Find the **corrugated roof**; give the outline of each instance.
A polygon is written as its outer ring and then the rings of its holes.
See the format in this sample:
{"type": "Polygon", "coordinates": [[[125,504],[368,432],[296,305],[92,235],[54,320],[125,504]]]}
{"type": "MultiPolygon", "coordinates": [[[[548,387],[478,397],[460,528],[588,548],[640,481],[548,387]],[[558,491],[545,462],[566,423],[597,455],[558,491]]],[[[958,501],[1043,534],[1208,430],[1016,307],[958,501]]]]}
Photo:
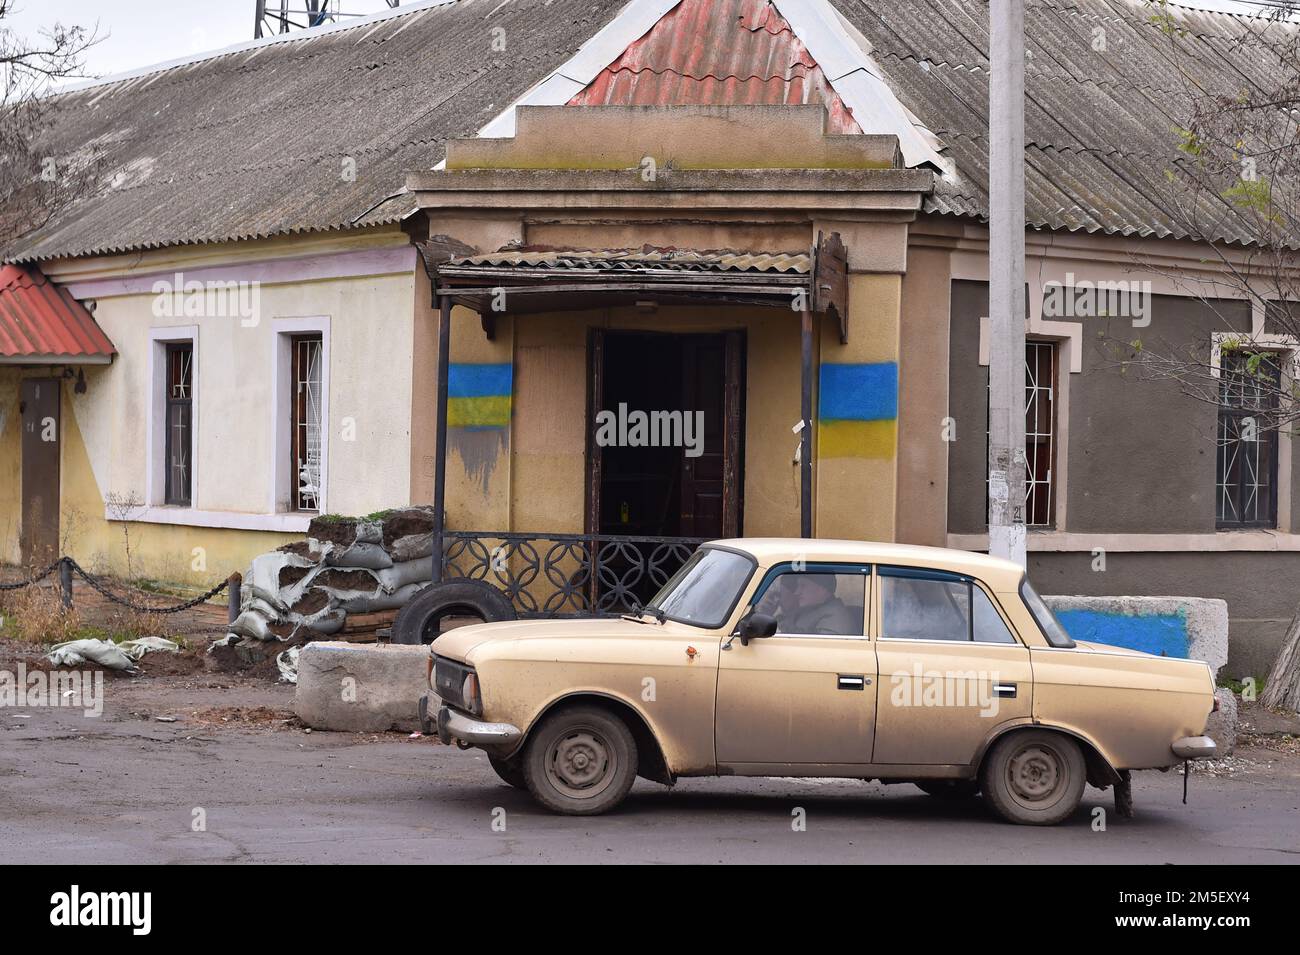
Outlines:
{"type": "Polygon", "coordinates": [[[492,253],[453,259],[443,268],[471,267],[559,269],[600,272],[637,272],[641,271],[778,273],[794,275],[808,274],[811,266],[810,254],[798,252],[746,252],[731,250],[698,250],[645,246],[638,249],[611,249],[595,250],[532,248],[505,249],[492,253]]]}
{"type": "Polygon", "coordinates": [[[569,105],[639,105],[726,104],[771,105],[823,103],[829,112],[828,132],[851,134],[864,132],[790,25],[768,0],[683,0],[640,39],[634,42],[584,89],[569,101],[569,105]]]}
{"type": "Polygon", "coordinates": [[[115,347],[89,313],[66,289],[51,282],[37,269],[14,265],[0,266],[0,361],[19,364],[27,360],[43,363],[46,359],[71,362],[106,362],[116,353],[115,347]]]}
{"type": "Polygon", "coordinates": [[[100,149],[104,171],[101,194],[75,204],[48,224],[10,246],[5,258],[22,261],[344,228],[395,222],[414,208],[409,198],[390,199],[403,190],[406,172],[436,166],[449,138],[472,136],[514,98],[569,57],[625,4],[626,0],[459,0],[417,7],[371,22],[297,34],[58,95],[55,126],[37,154],[77,163],[100,149]]]}
{"type": "MultiPolygon", "coordinates": [[[[1235,43],[1250,30],[1281,29],[1240,15],[1192,10],[1172,5],[1159,8],[1177,27],[1169,32],[1154,20],[1152,6],[1140,0],[1026,0],[1026,220],[1033,227],[1131,235],[1189,237],[1188,223],[1198,222],[1205,238],[1249,242],[1258,231],[1213,193],[1195,198],[1164,175],[1180,158],[1176,128],[1185,124],[1189,103],[1176,74],[1179,56],[1193,56],[1198,80],[1208,92],[1235,95],[1245,83],[1264,84],[1279,66],[1263,62],[1258,45],[1235,43]]],[[[898,98],[938,136],[955,167],[926,202],[927,211],[986,218],[988,205],[988,3],[969,0],[910,0],[901,4],[876,0],[830,0],[872,45],[873,56],[898,98]]]]}
{"type": "MultiPolygon", "coordinates": [[[[73,164],[100,150],[106,170],[101,192],[72,206],[37,231],[10,245],[7,257],[22,261],[393,223],[413,208],[401,192],[407,171],[435,167],[449,138],[472,136],[538,82],[565,66],[578,49],[612,21],[626,0],[451,0],[352,26],[293,35],[65,93],[44,152],[73,164]]],[[[593,67],[559,99],[589,102],[826,102],[836,129],[850,122],[871,130],[920,120],[911,154],[924,155],[932,132],[954,168],[926,203],[931,212],[981,218],[987,213],[988,0],[829,0],[848,30],[818,2],[782,0],[684,0],[605,69],[593,67]],[[700,28],[705,15],[735,17],[729,43],[704,44],[700,28]],[[833,55],[844,34],[871,47],[868,67],[833,55]]],[[[1238,15],[1166,7],[1180,29],[1170,34],[1154,24],[1144,0],[1027,0],[1026,216],[1032,227],[1183,237],[1188,197],[1163,174],[1178,157],[1174,128],[1185,113],[1185,95],[1173,78],[1176,53],[1194,55],[1199,79],[1209,90],[1234,93],[1244,83],[1265,84],[1278,67],[1236,41],[1260,24],[1238,15]],[[1094,49],[1098,29],[1105,30],[1106,49],[1094,49]]],[[[1249,241],[1254,230],[1237,222],[1227,203],[1207,194],[1194,212],[1212,237],[1249,241]]]]}

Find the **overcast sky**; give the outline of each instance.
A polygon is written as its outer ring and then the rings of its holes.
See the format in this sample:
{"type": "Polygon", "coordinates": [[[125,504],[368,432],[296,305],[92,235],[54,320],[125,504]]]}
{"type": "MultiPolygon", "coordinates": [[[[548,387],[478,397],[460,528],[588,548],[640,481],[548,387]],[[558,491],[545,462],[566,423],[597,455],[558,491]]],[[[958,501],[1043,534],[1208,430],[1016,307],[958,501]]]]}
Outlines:
{"type": "MultiPolygon", "coordinates": [[[[97,28],[102,41],[87,54],[86,67],[89,74],[105,76],[253,39],[255,0],[15,0],[16,10],[3,21],[3,25],[26,37],[55,22],[97,28]]],[[[373,13],[388,9],[385,0],[343,0],[341,10],[352,13],[373,13]]],[[[1245,5],[1235,0],[1174,0],[1193,7],[1240,10],[1245,5]]],[[[290,8],[305,8],[305,0],[290,0],[290,8]]],[[[415,0],[403,0],[403,7],[415,0]]]]}

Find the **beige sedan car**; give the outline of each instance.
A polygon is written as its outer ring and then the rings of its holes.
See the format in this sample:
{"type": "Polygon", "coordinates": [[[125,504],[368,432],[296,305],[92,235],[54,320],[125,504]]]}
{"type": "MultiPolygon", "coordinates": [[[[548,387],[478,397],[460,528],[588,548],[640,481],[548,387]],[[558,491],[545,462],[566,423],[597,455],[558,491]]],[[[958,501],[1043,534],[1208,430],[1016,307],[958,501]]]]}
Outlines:
{"type": "Polygon", "coordinates": [[[1216,744],[1202,733],[1214,705],[1214,680],[1208,664],[1072,641],[1014,563],[967,552],[901,545],[803,539],[740,539],[703,545],[642,611],[616,619],[525,621],[463,627],[440,636],[431,646],[431,692],[421,706],[443,741],[482,748],[500,777],[560,814],[596,814],[619,805],[638,775],[669,785],[684,775],[839,777],[911,783],[936,796],[962,798],[980,794],[999,815],[1019,824],[1054,824],[1077,809],[1085,784],[1115,788],[1117,808],[1127,810],[1129,772],[1214,755],[1216,744]]]}

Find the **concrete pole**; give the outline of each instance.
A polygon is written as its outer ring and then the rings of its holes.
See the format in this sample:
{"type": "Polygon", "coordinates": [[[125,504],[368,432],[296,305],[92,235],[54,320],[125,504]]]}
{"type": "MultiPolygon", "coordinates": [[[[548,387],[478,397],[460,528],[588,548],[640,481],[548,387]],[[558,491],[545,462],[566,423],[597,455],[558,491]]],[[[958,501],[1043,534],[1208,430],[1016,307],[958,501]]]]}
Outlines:
{"type": "Polygon", "coordinates": [[[1024,0],[990,0],[990,311],[991,329],[989,415],[989,532],[990,554],[1026,565],[1025,493],[1025,277],[1024,152],[1024,0]]]}

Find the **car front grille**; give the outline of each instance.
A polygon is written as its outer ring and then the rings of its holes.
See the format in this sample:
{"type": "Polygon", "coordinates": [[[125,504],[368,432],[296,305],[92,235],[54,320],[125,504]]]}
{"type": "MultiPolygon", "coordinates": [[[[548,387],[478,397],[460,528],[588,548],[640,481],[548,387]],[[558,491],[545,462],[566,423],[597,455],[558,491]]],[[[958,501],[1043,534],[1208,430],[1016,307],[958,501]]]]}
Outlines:
{"type": "Polygon", "coordinates": [[[471,667],[456,661],[443,657],[435,657],[434,672],[434,691],[448,705],[461,710],[468,709],[461,693],[466,676],[473,671],[471,667]]]}

